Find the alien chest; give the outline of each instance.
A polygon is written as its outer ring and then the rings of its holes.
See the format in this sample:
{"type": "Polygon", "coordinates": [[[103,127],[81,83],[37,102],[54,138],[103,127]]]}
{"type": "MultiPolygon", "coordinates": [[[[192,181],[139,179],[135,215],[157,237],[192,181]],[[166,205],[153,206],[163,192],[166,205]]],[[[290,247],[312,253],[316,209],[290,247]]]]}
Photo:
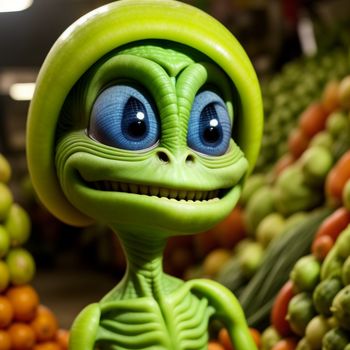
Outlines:
{"type": "Polygon", "coordinates": [[[208,303],[206,299],[199,299],[189,293],[183,298],[173,295],[168,296],[161,304],[150,298],[142,298],[134,300],[129,300],[119,301],[114,308],[112,302],[107,309],[105,306],[101,316],[98,340],[96,343],[96,349],[103,350],[144,350],[148,349],[157,350],[206,350],[208,345],[208,327],[209,319],[212,315],[212,309],[208,307],[208,303]]]}

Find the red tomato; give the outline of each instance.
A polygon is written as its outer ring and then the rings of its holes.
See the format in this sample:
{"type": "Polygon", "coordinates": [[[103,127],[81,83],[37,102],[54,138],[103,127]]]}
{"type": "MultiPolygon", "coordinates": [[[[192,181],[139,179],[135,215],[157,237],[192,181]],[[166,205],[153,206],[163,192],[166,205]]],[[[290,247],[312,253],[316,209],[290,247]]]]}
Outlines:
{"type": "Polygon", "coordinates": [[[309,105],[305,111],[301,114],[299,122],[300,127],[303,132],[308,138],[312,138],[316,134],[321,131],[325,129],[325,126],[328,115],[328,112],[324,108],[321,103],[316,102],[309,105]]]}
{"type": "Polygon", "coordinates": [[[322,222],[317,231],[314,240],[318,239],[318,237],[323,236],[330,236],[334,243],[339,235],[350,223],[350,212],[346,208],[342,207],[335,211],[322,222]]]}
{"type": "Polygon", "coordinates": [[[282,337],[285,337],[293,333],[292,332],[290,326],[286,318],[288,310],[288,305],[290,301],[294,295],[293,288],[293,282],[289,279],[284,285],[279,292],[276,297],[274,303],[271,313],[271,323],[273,326],[282,337]]]}
{"type": "Polygon", "coordinates": [[[318,237],[313,241],[311,250],[313,255],[320,261],[323,261],[330,251],[334,244],[332,237],[327,235],[323,235],[318,237]]]}

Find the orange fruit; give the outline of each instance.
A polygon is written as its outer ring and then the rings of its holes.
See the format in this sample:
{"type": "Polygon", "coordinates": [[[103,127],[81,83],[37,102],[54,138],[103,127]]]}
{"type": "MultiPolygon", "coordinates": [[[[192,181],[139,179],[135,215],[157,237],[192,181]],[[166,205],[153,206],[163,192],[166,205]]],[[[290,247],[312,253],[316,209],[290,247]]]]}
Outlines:
{"type": "Polygon", "coordinates": [[[227,218],[213,228],[212,231],[214,231],[214,236],[216,237],[220,247],[227,249],[231,249],[241,240],[246,237],[246,233],[242,208],[236,207],[230,214],[227,218]]]}
{"type": "Polygon", "coordinates": [[[210,341],[208,345],[208,350],[225,350],[225,348],[219,343],[215,341],[210,341]]]}
{"type": "MultiPolygon", "coordinates": [[[[0,328],[6,328],[11,322],[13,318],[14,311],[12,305],[8,299],[9,298],[3,297],[5,296],[0,296],[0,328]]],[[[1,346],[0,348],[1,350],[1,346]]]]}
{"type": "Polygon", "coordinates": [[[34,346],[33,350],[62,350],[62,348],[58,343],[51,341],[50,342],[46,342],[37,344],[34,346]]]}
{"type": "Polygon", "coordinates": [[[234,350],[233,347],[231,339],[229,334],[226,328],[222,328],[219,332],[218,337],[218,339],[220,343],[225,349],[226,350],[234,350]]]}
{"type": "Polygon", "coordinates": [[[23,285],[21,286],[15,286],[10,288],[6,294],[9,300],[13,307],[15,320],[25,322],[31,321],[35,317],[39,303],[39,297],[37,293],[34,288],[29,285],[23,285]]]}
{"type": "Polygon", "coordinates": [[[28,324],[24,323],[14,323],[9,327],[8,331],[11,339],[11,345],[12,343],[11,349],[14,350],[31,350],[34,346],[36,340],[34,331],[28,324]]]}
{"type": "Polygon", "coordinates": [[[4,330],[0,330],[0,350],[11,350],[11,340],[10,336],[8,332],[4,330]]]}
{"type": "Polygon", "coordinates": [[[37,313],[34,319],[32,320],[31,325],[36,335],[37,341],[46,341],[53,340],[58,330],[58,323],[56,318],[54,314],[47,308],[41,305],[38,308],[37,313]]]}
{"type": "Polygon", "coordinates": [[[55,341],[61,346],[62,350],[68,350],[69,340],[69,331],[63,329],[59,329],[56,333],[55,337],[55,341]]]}
{"type": "Polygon", "coordinates": [[[253,328],[249,328],[250,333],[258,349],[259,348],[261,347],[261,334],[257,329],[253,328]]]}

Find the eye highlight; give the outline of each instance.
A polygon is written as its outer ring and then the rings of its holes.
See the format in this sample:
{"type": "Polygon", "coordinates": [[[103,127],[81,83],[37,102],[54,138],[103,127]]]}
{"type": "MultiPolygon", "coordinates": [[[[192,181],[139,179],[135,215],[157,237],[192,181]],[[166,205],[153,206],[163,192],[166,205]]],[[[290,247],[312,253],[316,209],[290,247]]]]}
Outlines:
{"type": "Polygon", "coordinates": [[[219,156],[224,154],[228,149],[231,136],[231,123],[225,103],[219,95],[214,92],[209,90],[205,90],[200,92],[194,99],[189,121],[187,139],[188,146],[194,150],[207,155],[214,156],[219,156]]]}
{"type": "Polygon", "coordinates": [[[141,150],[149,148],[156,144],[160,136],[160,122],[156,115],[156,110],[150,98],[140,90],[128,85],[114,85],[104,90],[97,98],[92,108],[88,132],[90,137],[104,144],[114,147],[129,150],[141,150]]]}

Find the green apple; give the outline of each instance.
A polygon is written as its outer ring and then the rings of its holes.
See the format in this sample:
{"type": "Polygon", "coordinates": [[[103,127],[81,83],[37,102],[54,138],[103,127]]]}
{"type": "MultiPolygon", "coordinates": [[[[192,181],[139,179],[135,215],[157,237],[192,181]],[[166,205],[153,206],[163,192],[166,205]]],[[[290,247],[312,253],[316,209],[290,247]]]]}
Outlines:
{"type": "Polygon", "coordinates": [[[0,183],[0,221],[4,220],[7,216],[10,210],[11,206],[13,202],[13,197],[11,192],[7,185],[3,184],[5,183],[0,183]]]}
{"type": "Polygon", "coordinates": [[[4,226],[0,225],[0,258],[3,258],[7,253],[10,247],[10,238],[8,233],[4,226]]]}
{"type": "Polygon", "coordinates": [[[13,248],[8,254],[6,258],[6,263],[7,263],[10,275],[10,281],[15,285],[20,285],[28,283],[33,279],[35,272],[35,263],[33,258],[31,254],[26,250],[22,248],[13,248]]]}
{"type": "Polygon", "coordinates": [[[9,180],[11,176],[11,167],[9,163],[5,157],[1,154],[0,155],[0,182],[7,183],[9,180]]]}
{"type": "Polygon", "coordinates": [[[31,226],[31,222],[29,216],[25,210],[18,204],[14,203],[11,207],[8,215],[5,221],[4,225],[8,233],[10,238],[11,246],[14,247],[24,244],[28,239],[30,234],[31,226]]]}

